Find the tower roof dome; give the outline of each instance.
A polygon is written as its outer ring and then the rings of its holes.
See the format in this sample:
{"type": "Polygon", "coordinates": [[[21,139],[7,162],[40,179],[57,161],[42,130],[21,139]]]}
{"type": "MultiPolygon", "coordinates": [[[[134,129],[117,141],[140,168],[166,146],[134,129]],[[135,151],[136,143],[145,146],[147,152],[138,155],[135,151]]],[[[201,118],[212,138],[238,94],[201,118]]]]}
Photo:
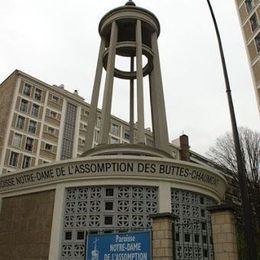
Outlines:
{"type": "Polygon", "coordinates": [[[99,24],[99,32],[102,36],[103,35],[110,32],[106,30],[103,29],[107,27],[107,25],[111,25],[114,20],[116,19],[117,21],[133,19],[133,17],[138,17],[146,23],[149,22],[152,27],[153,27],[152,31],[156,31],[158,36],[159,36],[160,32],[160,25],[159,21],[155,15],[153,13],[146,9],[136,6],[136,5],[132,0],[128,0],[125,5],[117,7],[117,8],[111,10],[103,16],[99,24]],[[146,17],[145,19],[143,18],[146,17]]]}

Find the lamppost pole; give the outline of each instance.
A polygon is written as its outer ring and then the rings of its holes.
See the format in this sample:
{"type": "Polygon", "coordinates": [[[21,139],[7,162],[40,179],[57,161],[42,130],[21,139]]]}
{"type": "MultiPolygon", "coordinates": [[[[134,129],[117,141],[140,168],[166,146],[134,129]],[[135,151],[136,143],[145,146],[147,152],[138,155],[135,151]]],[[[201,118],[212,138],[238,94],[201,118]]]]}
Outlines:
{"type": "Polygon", "coordinates": [[[209,0],[207,2],[213,21],[217,37],[220,54],[225,82],[229,108],[231,120],[233,136],[233,141],[234,141],[236,157],[237,161],[237,166],[239,183],[241,194],[242,206],[244,225],[244,230],[247,248],[247,253],[248,259],[252,260],[257,259],[256,252],[255,238],[254,234],[255,234],[253,226],[253,217],[251,204],[250,202],[246,176],[245,169],[244,161],[242,156],[240,143],[238,131],[235,114],[232,98],[231,91],[227,69],[225,59],[222,43],[217,23],[212,6],[209,0]]]}

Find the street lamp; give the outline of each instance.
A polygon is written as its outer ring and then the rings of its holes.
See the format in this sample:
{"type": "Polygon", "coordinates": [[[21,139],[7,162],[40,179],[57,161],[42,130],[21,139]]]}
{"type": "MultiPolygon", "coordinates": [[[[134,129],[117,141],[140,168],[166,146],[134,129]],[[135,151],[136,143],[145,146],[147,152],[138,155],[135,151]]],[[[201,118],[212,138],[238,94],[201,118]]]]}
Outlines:
{"type": "Polygon", "coordinates": [[[243,217],[244,221],[243,224],[246,242],[246,246],[248,259],[253,260],[257,259],[256,253],[255,234],[253,226],[253,217],[251,204],[250,202],[246,175],[244,162],[242,156],[240,143],[238,131],[235,114],[232,98],[230,85],[228,75],[224,54],[222,43],[217,23],[212,6],[209,0],[207,2],[213,21],[216,33],[221,58],[222,66],[225,82],[229,108],[231,120],[232,127],[233,139],[235,146],[235,150],[237,162],[238,175],[239,183],[241,194],[242,205],[243,217]]]}

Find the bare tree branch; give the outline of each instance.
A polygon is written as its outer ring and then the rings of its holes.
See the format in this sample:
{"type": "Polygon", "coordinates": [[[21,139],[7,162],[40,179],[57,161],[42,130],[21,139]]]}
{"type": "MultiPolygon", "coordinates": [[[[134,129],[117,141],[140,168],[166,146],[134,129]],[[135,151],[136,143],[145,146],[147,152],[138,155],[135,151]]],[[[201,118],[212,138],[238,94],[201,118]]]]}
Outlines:
{"type": "MultiPolygon", "coordinates": [[[[240,127],[239,130],[240,139],[242,156],[244,161],[245,168],[247,176],[249,190],[250,192],[250,197],[258,219],[259,227],[260,225],[260,133],[256,131],[251,130],[245,127],[240,127]]],[[[237,168],[237,162],[235,152],[235,148],[233,140],[233,137],[231,133],[225,133],[224,135],[217,138],[215,145],[210,148],[207,154],[208,157],[219,165],[223,170],[231,175],[235,181],[238,181],[237,168]]]]}

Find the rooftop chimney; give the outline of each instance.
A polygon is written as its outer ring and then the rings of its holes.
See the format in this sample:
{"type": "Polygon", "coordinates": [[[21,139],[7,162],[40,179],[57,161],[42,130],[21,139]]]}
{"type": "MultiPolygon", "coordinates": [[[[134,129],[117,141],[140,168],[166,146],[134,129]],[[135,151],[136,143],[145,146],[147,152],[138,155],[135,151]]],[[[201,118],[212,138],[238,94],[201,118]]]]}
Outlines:
{"type": "Polygon", "coordinates": [[[181,160],[186,161],[190,161],[190,153],[189,148],[190,148],[189,144],[189,140],[187,135],[184,134],[180,136],[180,144],[181,152],[180,150],[181,160]]]}

